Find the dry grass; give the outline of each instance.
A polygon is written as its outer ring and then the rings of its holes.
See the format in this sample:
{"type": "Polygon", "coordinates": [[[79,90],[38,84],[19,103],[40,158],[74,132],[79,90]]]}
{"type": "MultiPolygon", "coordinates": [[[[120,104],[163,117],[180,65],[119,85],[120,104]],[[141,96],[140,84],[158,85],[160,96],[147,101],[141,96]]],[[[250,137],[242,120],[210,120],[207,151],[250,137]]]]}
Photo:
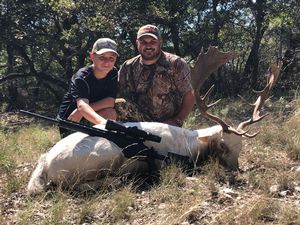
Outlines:
{"type": "Polygon", "coordinates": [[[228,224],[250,224],[248,225],[257,224],[299,224],[300,220],[300,217],[297,211],[297,207],[286,202],[258,196],[253,195],[248,197],[250,198],[244,203],[231,208],[220,213],[214,218],[211,224],[221,224],[219,225],[228,224]]]}
{"type": "MultiPolygon", "coordinates": [[[[299,212],[300,204],[300,117],[299,100],[295,99],[292,103],[280,102],[268,102],[269,107],[277,109],[262,122],[254,126],[252,131],[259,130],[260,134],[255,139],[245,139],[243,143],[243,150],[240,156],[240,171],[234,173],[226,172],[217,162],[210,160],[203,165],[200,170],[194,172],[192,177],[185,173],[181,166],[172,164],[162,170],[159,182],[145,189],[140,187],[143,181],[127,180],[120,187],[108,184],[101,189],[93,192],[72,193],[59,189],[50,190],[42,195],[32,198],[25,196],[25,189],[31,173],[39,156],[55,143],[59,138],[57,128],[39,125],[25,127],[18,129],[0,131],[0,224],[99,224],[172,224],[176,225],[201,224],[300,224],[300,216],[299,212]],[[290,104],[287,115],[285,104],[290,104]]],[[[240,103],[232,102],[226,109],[219,112],[220,116],[231,117],[233,112],[229,109],[233,104],[237,111],[243,107],[240,103]]],[[[197,110],[186,123],[187,127],[205,121],[197,118],[197,110]]],[[[243,119],[247,111],[243,111],[239,118],[234,114],[236,120],[243,119]]]]}

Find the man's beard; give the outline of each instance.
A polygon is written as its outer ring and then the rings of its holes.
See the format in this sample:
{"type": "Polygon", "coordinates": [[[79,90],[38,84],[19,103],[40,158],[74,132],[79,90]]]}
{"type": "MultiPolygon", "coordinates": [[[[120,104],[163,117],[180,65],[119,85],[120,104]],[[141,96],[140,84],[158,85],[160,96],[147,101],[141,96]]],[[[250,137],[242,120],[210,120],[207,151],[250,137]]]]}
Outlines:
{"type": "Polygon", "coordinates": [[[157,59],[160,55],[161,54],[161,50],[159,48],[156,52],[155,50],[150,53],[152,54],[146,54],[142,52],[144,51],[140,52],[140,53],[143,60],[153,60],[157,59]]]}

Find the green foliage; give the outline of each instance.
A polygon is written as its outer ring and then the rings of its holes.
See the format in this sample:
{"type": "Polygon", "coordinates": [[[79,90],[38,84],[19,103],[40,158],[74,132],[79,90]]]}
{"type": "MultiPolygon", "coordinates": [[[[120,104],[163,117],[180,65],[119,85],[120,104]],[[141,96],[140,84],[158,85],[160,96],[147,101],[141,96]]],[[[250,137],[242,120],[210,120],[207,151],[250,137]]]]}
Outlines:
{"type": "MultiPolygon", "coordinates": [[[[259,63],[257,83],[261,83],[264,74],[270,63],[275,61],[275,56],[283,56],[287,50],[294,51],[300,31],[298,24],[297,3],[293,1],[264,2],[262,12],[258,7],[261,2],[229,1],[200,2],[191,0],[187,1],[122,1],[118,0],[108,1],[81,1],[65,0],[61,1],[49,0],[35,1],[31,4],[16,0],[11,0],[1,4],[1,27],[3,31],[0,35],[0,86],[2,102],[1,111],[23,108],[40,108],[47,111],[47,106],[57,107],[67,87],[68,81],[75,71],[89,63],[88,55],[93,43],[97,38],[106,36],[115,39],[119,44],[120,59],[117,64],[118,68],[124,60],[137,54],[135,44],[136,32],[139,26],[146,23],[153,23],[159,26],[162,31],[164,42],[164,49],[184,57],[189,62],[195,60],[202,46],[206,49],[211,45],[217,45],[223,50],[233,49],[240,52],[240,58],[224,66],[212,79],[217,85],[218,92],[222,95],[233,96],[242,91],[244,87],[249,87],[249,77],[242,75],[247,62],[252,67],[259,63]],[[261,38],[256,40],[255,33],[260,25],[253,22],[259,12],[264,14],[262,23],[261,38]],[[247,61],[252,51],[257,52],[259,61],[247,61]]],[[[296,89],[296,82],[285,82],[284,89],[296,89]]],[[[297,72],[290,72],[289,78],[297,77],[297,72]]],[[[297,65],[289,65],[291,69],[297,65]]]]}
{"type": "Polygon", "coordinates": [[[52,8],[55,11],[62,14],[64,13],[67,14],[71,13],[69,12],[73,10],[76,8],[75,2],[72,0],[59,0],[61,1],[54,0],[50,0],[49,3],[49,4],[52,8]]]}

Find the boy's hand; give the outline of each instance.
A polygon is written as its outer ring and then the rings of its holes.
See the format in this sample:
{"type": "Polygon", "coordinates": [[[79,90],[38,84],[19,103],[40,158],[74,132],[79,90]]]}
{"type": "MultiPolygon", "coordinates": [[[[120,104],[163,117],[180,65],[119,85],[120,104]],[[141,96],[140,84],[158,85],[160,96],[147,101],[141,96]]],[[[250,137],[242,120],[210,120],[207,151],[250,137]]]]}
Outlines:
{"type": "Polygon", "coordinates": [[[79,111],[80,110],[75,109],[69,116],[67,119],[75,122],[80,122],[82,118],[83,117],[79,111]]]}

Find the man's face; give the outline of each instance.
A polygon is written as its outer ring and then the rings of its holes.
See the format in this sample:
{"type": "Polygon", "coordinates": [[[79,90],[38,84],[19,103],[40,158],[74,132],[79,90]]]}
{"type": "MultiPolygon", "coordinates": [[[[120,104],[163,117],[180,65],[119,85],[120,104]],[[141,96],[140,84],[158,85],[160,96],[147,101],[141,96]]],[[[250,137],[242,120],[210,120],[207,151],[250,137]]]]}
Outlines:
{"type": "Polygon", "coordinates": [[[148,36],[143,36],[137,40],[137,44],[138,50],[141,55],[143,60],[154,60],[158,58],[161,52],[161,40],[159,39],[155,39],[154,37],[148,36]]]}

